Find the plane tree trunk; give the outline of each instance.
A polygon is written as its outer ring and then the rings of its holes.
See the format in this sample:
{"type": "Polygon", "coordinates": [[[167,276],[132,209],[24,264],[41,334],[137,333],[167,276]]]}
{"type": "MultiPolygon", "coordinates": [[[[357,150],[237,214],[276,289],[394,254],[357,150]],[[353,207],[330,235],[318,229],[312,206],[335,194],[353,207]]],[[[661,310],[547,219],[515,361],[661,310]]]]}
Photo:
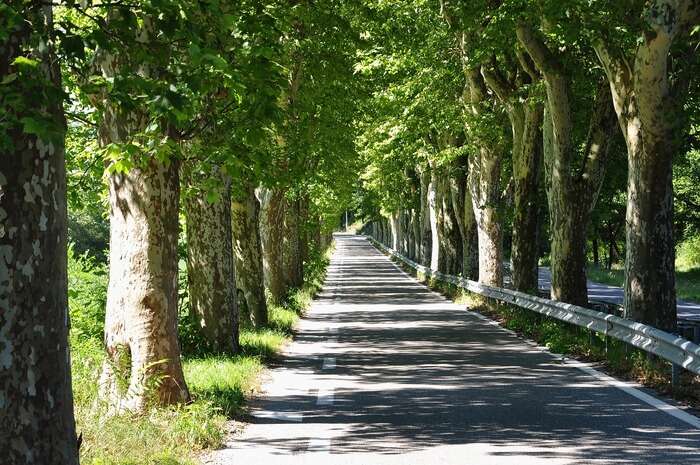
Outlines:
{"type": "Polygon", "coordinates": [[[52,48],[32,49],[41,37],[45,45],[53,27],[52,6],[25,5],[10,1],[10,8],[16,7],[24,22],[7,31],[7,36],[0,43],[0,82],[16,70],[11,63],[19,56],[28,56],[40,62],[34,73],[22,77],[10,85],[16,96],[15,104],[5,110],[0,138],[6,136],[12,145],[3,153],[0,165],[0,374],[0,452],[2,463],[10,465],[78,465],[78,455],[71,381],[70,354],[68,344],[66,176],[64,155],[65,123],[61,98],[56,97],[61,86],[60,73],[52,48]],[[46,138],[24,133],[19,122],[23,118],[44,118],[55,126],[56,133],[46,138]]]}
{"type": "Polygon", "coordinates": [[[287,290],[284,262],[284,241],[285,229],[284,224],[286,203],[285,192],[280,189],[261,189],[261,211],[260,220],[264,262],[265,282],[273,302],[280,303],[286,298],[287,290]]]}
{"type": "Polygon", "coordinates": [[[221,198],[215,203],[209,203],[206,198],[206,193],[198,189],[196,185],[191,186],[191,191],[185,200],[188,256],[187,260],[189,295],[192,317],[203,338],[206,342],[207,348],[216,352],[236,353],[239,347],[238,340],[238,311],[236,299],[236,292],[231,225],[230,179],[226,176],[219,176],[221,182],[224,186],[221,198]]]}
{"type": "Polygon", "coordinates": [[[242,294],[238,299],[240,306],[245,308],[247,316],[255,327],[265,326],[268,321],[268,311],[265,298],[262,245],[259,227],[260,221],[259,217],[260,205],[255,193],[255,186],[244,178],[240,183],[235,183],[232,187],[232,199],[231,210],[233,245],[233,254],[235,259],[236,285],[242,294]]]}
{"type": "Polygon", "coordinates": [[[462,157],[456,161],[452,170],[452,174],[450,178],[450,192],[452,199],[452,205],[461,240],[462,260],[461,268],[462,276],[472,280],[478,280],[478,247],[476,226],[471,199],[470,191],[467,187],[468,158],[462,157]]]}
{"type": "Polygon", "coordinates": [[[512,282],[515,290],[535,294],[538,289],[538,251],[537,244],[538,218],[537,205],[539,172],[542,160],[542,132],[543,106],[537,102],[536,87],[530,85],[539,79],[539,74],[525,54],[518,53],[521,65],[510,71],[516,76],[516,80],[508,80],[501,72],[497,63],[482,67],[482,74],[486,83],[494,92],[506,111],[511,125],[512,135],[512,153],[514,204],[511,259],[512,263],[512,282]],[[527,97],[523,98],[519,87],[529,85],[527,97]]]}
{"type": "MultiPolygon", "coordinates": [[[[503,280],[502,220],[499,205],[501,201],[500,180],[501,171],[502,149],[501,144],[496,141],[479,140],[477,153],[471,154],[468,160],[469,167],[468,181],[477,228],[479,255],[479,282],[498,287],[502,286],[503,280]]],[[[487,110],[484,103],[487,98],[486,89],[482,76],[477,68],[470,68],[465,70],[468,84],[468,101],[467,106],[470,112],[477,117],[487,110]]]]}
{"type": "Polygon", "coordinates": [[[550,213],[551,257],[552,284],[550,293],[553,299],[583,306],[588,306],[586,271],[586,233],[603,178],[605,162],[614,128],[615,115],[609,89],[604,85],[599,85],[596,91],[589,122],[589,130],[582,150],[577,150],[572,137],[573,125],[569,78],[559,58],[529,26],[520,23],[517,28],[517,37],[544,78],[547,95],[543,132],[543,146],[547,196],[550,213]],[[581,159],[581,163],[576,163],[577,158],[581,159]]]}
{"type": "Polygon", "coordinates": [[[594,40],[594,47],[607,76],[618,121],[625,139],[628,155],[626,231],[625,290],[624,308],[626,317],[672,332],[676,332],[677,322],[675,275],[675,246],[673,230],[673,200],[672,167],[674,155],[680,152],[684,121],[679,115],[687,98],[687,90],[692,71],[688,66],[684,66],[685,56],[671,61],[671,49],[676,39],[684,35],[700,21],[700,5],[690,0],[675,1],[657,0],[648,3],[643,16],[648,30],[641,35],[633,56],[627,57],[607,45],[602,39],[594,40]],[[669,64],[673,61],[675,65],[673,71],[676,76],[672,81],[669,76],[669,64]]]}

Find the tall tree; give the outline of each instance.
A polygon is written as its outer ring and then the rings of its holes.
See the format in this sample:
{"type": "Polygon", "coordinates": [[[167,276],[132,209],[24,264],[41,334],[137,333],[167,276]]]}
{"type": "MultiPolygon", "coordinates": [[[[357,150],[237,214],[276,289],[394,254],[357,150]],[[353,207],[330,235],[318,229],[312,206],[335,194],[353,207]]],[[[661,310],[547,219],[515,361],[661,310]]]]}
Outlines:
{"type": "MultiPolygon", "coordinates": [[[[654,0],[649,2],[633,2],[634,10],[642,12],[642,21],[628,21],[619,25],[611,24],[593,39],[593,45],[607,75],[619,124],[627,146],[628,162],[627,210],[626,215],[625,316],[670,331],[676,331],[675,249],[673,226],[673,161],[683,146],[682,130],[688,124],[682,114],[689,84],[697,70],[697,48],[688,43],[688,33],[700,23],[700,3],[690,0],[654,0]],[[615,25],[634,32],[635,36],[615,37],[615,25]]],[[[629,18],[628,12],[616,11],[615,18],[629,18]]]]}
{"type": "Polygon", "coordinates": [[[9,465],[32,464],[78,464],[78,456],[71,383],[67,320],[66,181],[64,146],[66,125],[62,108],[63,96],[54,40],[53,12],[51,5],[40,2],[10,1],[0,5],[0,92],[0,150],[3,159],[0,169],[0,372],[0,422],[3,426],[0,439],[3,461],[9,465]]]}
{"type": "Polygon", "coordinates": [[[517,38],[529,55],[544,79],[547,97],[544,120],[544,159],[547,193],[550,217],[552,286],[550,291],[553,299],[584,306],[588,304],[586,273],[586,240],[591,211],[594,206],[602,182],[607,154],[614,127],[614,112],[609,91],[606,86],[598,85],[593,92],[595,96],[589,117],[588,132],[582,140],[583,150],[577,149],[574,125],[574,101],[571,91],[572,72],[565,64],[566,55],[547,45],[542,36],[529,25],[521,21],[517,27],[517,38]]]}
{"type": "Polygon", "coordinates": [[[233,244],[236,272],[236,285],[242,292],[246,310],[253,326],[260,327],[266,325],[268,321],[268,313],[264,290],[263,255],[259,226],[260,222],[259,217],[260,205],[255,193],[255,188],[248,178],[241,178],[239,183],[233,186],[232,192],[232,220],[233,244]]]}
{"type": "Polygon", "coordinates": [[[208,192],[203,187],[203,183],[195,173],[189,173],[190,188],[184,202],[186,216],[188,253],[187,258],[189,298],[193,320],[201,333],[208,349],[220,352],[237,353],[239,348],[239,321],[236,290],[236,281],[233,252],[230,177],[220,168],[215,168],[212,174],[218,189],[208,192]]]}

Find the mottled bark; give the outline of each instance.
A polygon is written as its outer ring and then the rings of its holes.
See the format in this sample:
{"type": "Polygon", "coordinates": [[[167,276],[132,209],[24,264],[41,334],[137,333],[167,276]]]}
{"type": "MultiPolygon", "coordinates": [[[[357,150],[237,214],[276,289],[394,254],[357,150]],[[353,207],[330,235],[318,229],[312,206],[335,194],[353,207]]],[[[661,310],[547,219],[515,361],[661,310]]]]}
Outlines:
{"type": "Polygon", "coordinates": [[[613,97],[616,115],[627,145],[628,167],[626,226],[625,295],[624,307],[626,317],[672,332],[676,331],[677,319],[675,280],[675,249],[673,230],[673,200],[672,167],[674,155],[680,151],[682,132],[680,113],[687,98],[687,87],[692,73],[682,58],[671,61],[670,56],[672,47],[677,38],[684,35],[700,21],[700,4],[692,0],[655,0],[647,3],[643,16],[647,28],[638,41],[638,45],[632,57],[625,57],[621,51],[610,50],[603,40],[594,40],[594,48],[605,70],[613,97]],[[675,78],[671,81],[669,64],[673,61],[675,78]]]}
{"type": "Polygon", "coordinates": [[[512,282],[515,290],[536,294],[538,287],[538,249],[537,245],[538,217],[537,204],[539,175],[542,158],[542,131],[543,107],[537,100],[536,87],[529,85],[527,97],[523,98],[520,87],[538,80],[539,76],[532,63],[524,54],[518,53],[521,65],[510,72],[516,75],[515,81],[507,79],[500,71],[496,63],[489,67],[482,67],[482,74],[487,84],[494,92],[505,108],[511,125],[512,135],[513,196],[514,200],[511,261],[512,265],[512,282]]]}
{"type": "Polygon", "coordinates": [[[455,162],[450,180],[450,191],[452,199],[452,205],[461,240],[462,258],[462,262],[461,266],[462,276],[472,280],[478,280],[478,245],[476,224],[471,199],[470,191],[467,187],[467,181],[468,161],[465,156],[455,162]]]}
{"type": "MultiPolygon", "coordinates": [[[[0,462],[9,465],[77,465],[78,461],[68,342],[68,322],[66,244],[67,230],[65,162],[64,153],[65,123],[61,100],[57,93],[61,86],[59,69],[51,46],[32,49],[33,44],[51,44],[48,39],[53,27],[51,6],[26,5],[15,1],[9,4],[23,14],[24,22],[6,33],[6,40],[0,42],[0,82],[16,71],[11,64],[17,56],[28,56],[40,62],[35,76],[20,78],[9,85],[17,98],[11,106],[5,106],[0,136],[6,136],[13,146],[1,155],[0,170],[0,374],[0,462]],[[35,116],[37,111],[55,125],[56,134],[44,139],[23,132],[21,125],[7,122],[35,116]]],[[[4,90],[0,90],[0,101],[4,96],[4,90]]]]}
{"type": "Polygon", "coordinates": [[[431,250],[429,255],[430,259],[430,268],[435,271],[438,270],[440,259],[440,247],[438,229],[437,195],[436,188],[438,180],[434,170],[430,169],[430,181],[427,190],[427,198],[428,216],[430,231],[430,238],[431,250]]]}
{"type": "Polygon", "coordinates": [[[187,260],[189,295],[192,317],[209,349],[218,352],[236,353],[239,347],[238,340],[238,318],[231,224],[230,179],[225,176],[219,176],[224,187],[222,198],[212,205],[207,201],[205,192],[198,190],[196,183],[192,183],[190,195],[185,199],[188,256],[187,260]]]}
{"type": "Polygon", "coordinates": [[[429,197],[430,177],[430,173],[429,169],[425,168],[420,172],[420,204],[419,221],[420,225],[419,258],[420,263],[424,266],[431,266],[432,242],[432,231],[430,217],[429,197]]]}
{"type": "Polygon", "coordinates": [[[525,108],[524,115],[524,125],[518,138],[520,142],[518,147],[513,149],[514,206],[512,250],[511,255],[513,288],[519,291],[536,294],[538,287],[538,260],[539,256],[538,243],[538,183],[540,168],[542,161],[542,131],[543,107],[539,104],[530,102],[525,108]]]}
{"type": "Polygon", "coordinates": [[[391,214],[390,220],[391,238],[391,247],[395,250],[401,253],[401,240],[402,242],[401,233],[401,229],[399,221],[399,212],[395,212],[391,214]]]}
{"type": "MultiPolygon", "coordinates": [[[[479,253],[479,282],[494,286],[502,286],[503,281],[502,244],[502,221],[498,206],[501,200],[500,179],[502,152],[502,148],[499,144],[492,141],[480,140],[478,150],[469,157],[469,168],[468,181],[477,228],[479,253]]],[[[470,68],[466,70],[469,94],[468,107],[472,114],[478,116],[485,110],[486,90],[482,77],[477,69],[470,68]]]]}
{"type": "Polygon", "coordinates": [[[263,250],[265,282],[273,302],[280,303],[286,298],[287,290],[285,275],[283,247],[284,235],[284,214],[286,205],[285,192],[280,189],[260,189],[260,196],[261,205],[260,226],[263,250]]]}
{"type": "Polygon", "coordinates": [[[231,211],[232,223],[233,249],[235,261],[236,279],[236,287],[242,291],[247,316],[255,327],[260,327],[266,325],[268,321],[268,313],[264,290],[263,256],[259,225],[259,201],[255,194],[255,188],[248,180],[244,180],[233,186],[231,211]]]}
{"type": "Polygon", "coordinates": [[[411,242],[412,249],[411,251],[412,255],[411,256],[414,261],[420,262],[420,252],[421,230],[420,225],[420,209],[415,208],[410,211],[410,215],[411,235],[412,235],[411,242]]]}
{"type": "Polygon", "coordinates": [[[454,209],[452,202],[452,197],[450,179],[447,173],[442,173],[438,185],[438,197],[440,205],[439,212],[440,219],[439,224],[441,233],[440,238],[442,246],[442,271],[448,274],[455,275],[459,275],[462,271],[462,262],[463,258],[462,249],[462,239],[454,209]]]}
{"type": "Polygon", "coordinates": [[[589,123],[589,130],[582,150],[577,149],[572,138],[573,126],[569,77],[564,70],[559,57],[550,50],[539,36],[526,25],[520,24],[517,29],[518,38],[543,76],[547,94],[543,134],[543,146],[547,193],[550,216],[552,285],[551,294],[553,299],[584,306],[588,305],[586,275],[586,231],[590,221],[590,213],[594,206],[602,183],[605,163],[614,125],[614,113],[609,90],[601,84],[597,89],[589,123]],[[581,161],[576,163],[578,157],[581,161]]]}
{"type": "MultiPolygon", "coordinates": [[[[101,395],[118,411],[143,411],[152,403],[164,405],[189,401],[189,396],[182,370],[177,334],[177,262],[179,188],[178,161],[164,163],[153,158],[144,161],[142,167],[136,167],[125,173],[113,173],[108,177],[110,210],[110,263],[105,326],[105,341],[106,357],[100,380],[101,395]]],[[[103,143],[108,141],[110,120],[106,120],[101,136],[103,143]]]]}
{"type": "Polygon", "coordinates": [[[284,217],[285,234],[283,255],[285,280],[287,288],[298,288],[302,286],[303,282],[303,269],[302,246],[301,238],[302,232],[301,204],[299,199],[286,202],[284,217]]]}

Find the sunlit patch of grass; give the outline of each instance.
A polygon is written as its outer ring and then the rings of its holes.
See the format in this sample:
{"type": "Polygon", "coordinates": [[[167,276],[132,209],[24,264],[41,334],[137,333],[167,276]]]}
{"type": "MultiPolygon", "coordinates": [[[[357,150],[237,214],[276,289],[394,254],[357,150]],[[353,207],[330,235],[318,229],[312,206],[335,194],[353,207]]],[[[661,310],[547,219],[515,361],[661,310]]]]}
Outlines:
{"type": "Polygon", "coordinates": [[[232,416],[239,413],[245,397],[256,390],[258,386],[257,377],[263,369],[263,365],[258,357],[250,356],[240,356],[232,357],[218,356],[185,360],[184,367],[185,376],[192,396],[196,401],[205,401],[209,402],[227,416],[232,416]]]}

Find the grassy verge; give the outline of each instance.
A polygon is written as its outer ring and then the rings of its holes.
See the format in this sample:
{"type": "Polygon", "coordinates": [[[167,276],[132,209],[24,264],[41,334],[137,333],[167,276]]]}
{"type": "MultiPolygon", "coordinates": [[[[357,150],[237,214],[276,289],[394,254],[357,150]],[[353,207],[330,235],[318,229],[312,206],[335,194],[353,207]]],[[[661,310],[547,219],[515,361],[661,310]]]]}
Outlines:
{"type": "MultiPolygon", "coordinates": [[[[677,295],[679,299],[695,301],[700,303],[700,267],[689,267],[687,268],[681,268],[677,269],[676,274],[677,295]]],[[[600,283],[621,287],[624,285],[624,269],[614,266],[612,270],[607,270],[593,266],[589,266],[587,272],[587,276],[589,280],[600,283]]]]}
{"type": "Polygon", "coordinates": [[[282,347],[291,340],[294,326],[322,285],[328,260],[328,254],[315,257],[305,270],[306,281],[302,288],[292,291],[284,305],[269,305],[269,327],[260,329],[243,326],[240,334],[241,354],[234,357],[206,354],[182,357],[185,377],[194,402],[185,406],[152,409],[146,416],[126,415],[108,416],[104,407],[97,400],[99,372],[103,359],[102,343],[92,318],[84,318],[86,314],[96,314],[99,321],[99,307],[104,300],[88,301],[84,283],[89,283],[92,292],[106,292],[106,277],[102,269],[74,263],[71,308],[73,328],[71,335],[71,349],[76,419],[78,432],[82,434],[81,463],[92,465],[194,465],[199,451],[220,446],[225,436],[227,421],[241,413],[245,399],[259,388],[259,377],[266,363],[278,355],[282,347]],[[91,323],[87,327],[79,318],[91,323]]]}

